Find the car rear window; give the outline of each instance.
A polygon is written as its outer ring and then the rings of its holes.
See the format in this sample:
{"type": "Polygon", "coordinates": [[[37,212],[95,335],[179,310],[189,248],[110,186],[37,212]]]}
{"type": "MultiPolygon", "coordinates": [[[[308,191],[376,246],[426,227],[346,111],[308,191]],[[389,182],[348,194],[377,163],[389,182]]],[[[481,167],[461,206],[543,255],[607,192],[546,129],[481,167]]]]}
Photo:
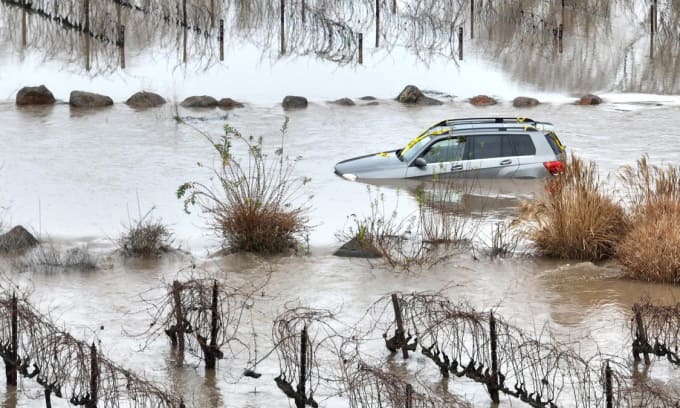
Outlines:
{"type": "Polygon", "coordinates": [[[544,135],[554,153],[559,156],[562,152],[562,149],[561,149],[556,140],[556,135],[555,137],[553,133],[548,133],[544,135]]]}
{"type": "Polygon", "coordinates": [[[503,151],[503,156],[520,156],[535,155],[537,152],[530,135],[526,134],[512,134],[504,136],[503,151]]]}

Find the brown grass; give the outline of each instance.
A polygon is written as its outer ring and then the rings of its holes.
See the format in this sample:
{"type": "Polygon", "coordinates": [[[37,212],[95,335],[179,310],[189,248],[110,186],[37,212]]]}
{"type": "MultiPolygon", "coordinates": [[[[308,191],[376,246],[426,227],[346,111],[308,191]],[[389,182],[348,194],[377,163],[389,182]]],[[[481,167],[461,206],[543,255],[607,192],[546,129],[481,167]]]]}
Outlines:
{"type": "Polygon", "coordinates": [[[223,246],[231,250],[271,254],[286,252],[292,249],[297,251],[298,246],[309,230],[307,198],[303,197],[302,191],[305,184],[309,182],[308,178],[295,177],[293,173],[297,159],[286,156],[283,149],[283,141],[288,122],[287,118],[281,130],[281,144],[271,156],[263,151],[262,138],[244,138],[238,130],[225,124],[225,134],[215,140],[204,134],[217,154],[216,162],[210,170],[214,183],[187,182],[180,186],[177,193],[178,198],[184,199],[185,210],[195,205],[208,217],[211,227],[224,239],[223,246]],[[232,142],[239,142],[248,152],[238,158],[232,148],[232,142]]]}
{"type": "Polygon", "coordinates": [[[650,165],[646,156],[638,160],[636,166],[627,166],[622,169],[619,175],[625,190],[633,225],[630,232],[618,248],[617,256],[625,268],[628,277],[641,280],[676,283],[680,281],[680,168],[669,165],[665,167],[650,165]]]}
{"type": "Polygon", "coordinates": [[[595,163],[584,161],[571,154],[562,174],[550,178],[546,183],[548,193],[544,199],[524,204],[521,210],[520,219],[525,226],[526,233],[540,254],[551,257],[597,261],[612,257],[615,253],[617,245],[623,238],[628,229],[627,217],[621,205],[615,201],[602,186],[595,163]]]}

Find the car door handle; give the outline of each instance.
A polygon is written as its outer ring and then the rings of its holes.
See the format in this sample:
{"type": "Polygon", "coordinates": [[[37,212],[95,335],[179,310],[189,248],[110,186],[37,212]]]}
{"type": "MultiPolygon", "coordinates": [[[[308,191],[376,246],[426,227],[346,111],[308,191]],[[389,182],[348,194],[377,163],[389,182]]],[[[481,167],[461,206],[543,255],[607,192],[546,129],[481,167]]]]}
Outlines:
{"type": "Polygon", "coordinates": [[[507,160],[502,160],[500,163],[501,166],[508,165],[512,164],[512,160],[510,159],[505,159],[507,160]]]}
{"type": "Polygon", "coordinates": [[[462,171],[464,167],[462,167],[464,166],[460,164],[458,165],[454,165],[451,167],[451,171],[462,171]]]}

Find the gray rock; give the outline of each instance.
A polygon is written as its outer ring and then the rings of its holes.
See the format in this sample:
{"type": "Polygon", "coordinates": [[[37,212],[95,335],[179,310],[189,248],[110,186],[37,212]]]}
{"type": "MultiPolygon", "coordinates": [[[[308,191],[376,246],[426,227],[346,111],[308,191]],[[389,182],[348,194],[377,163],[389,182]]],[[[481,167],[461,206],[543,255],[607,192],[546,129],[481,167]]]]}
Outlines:
{"type": "Polygon", "coordinates": [[[223,98],[218,102],[218,106],[221,108],[225,109],[244,108],[244,104],[240,102],[236,101],[231,98],[223,98]]]}
{"type": "Polygon", "coordinates": [[[131,96],[125,103],[129,106],[136,109],[142,109],[156,107],[165,104],[166,100],[158,94],[149,92],[141,91],[143,92],[138,92],[131,96]]]}
{"type": "Polygon", "coordinates": [[[516,97],[513,101],[513,106],[517,108],[533,107],[541,103],[537,100],[537,99],[529,97],[519,96],[521,97],[516,97]]]}
{"type": "Polygon", "coordinates": [[[49,105],[55,103],[55,99],[52,93],[48,88],[43,85],[35,87],[25,87],[19,90],[16,96],[16,105],[49,105]]]}
{"type": "Polygon", "coordinates": [[[373,96],[364,96],[358,99],[365,101],[373,101],[377,100],[377,98],[373,96]]]}
{"type": "Polygon", "coordinates": [[[284,110],[295,109],[302,109],[308,107],[308,101],[305,97],[297,96],[291,96],[289,95],[284,98],[282,102],[282,106],[284,110]]]}
{"type": "Polygon", "coordinates": [[[602,99],[598,96],[593,94],[588,94],[583,96],[582,96],[576,104],[579,105],[598,105],[602,103],[602,99]]]}
{"type": "Polygon", "coordinates": [[[214,98],[206,95],[200,96],[190,96],[180,103],[180,106],[187,108],[213,108],[218,105],[218,101],[214,98]]]}
{"type": "Polygon", "coordinates": [[[109,97],[104,95],[93,93],[81,91],[72,91],[69,99],[69,103],[72,107],[81,108],[94,108],[108,106],[113,105],[113,100],[109,97]]]}
{"type": "Polygon", "coordinates": [[[342,257],[367,258],[377,258],[381,257],[379,251],[370,243],[360,243],[358,239],[355,237],[343,245],[337,250],[332,255],[342,257]]]}
{"type": "Polygon", "coordinates": [[[407,85],[402,91],[396,99],[400,102],[404,104],[412,104],[429,106],[434,105],[442,105],[443,103],[438,100],[424,95],[420,89],[413,85],[407,85]]]}
{"type": "Polygon", "coordinates": [[[355,106],[356,104],[352,99],[348,98],[343,98],[330,102],[328,103],[330,103],[343,106],[355,106]]]}
{"type": "Polygon", "coordinates": [[[19,252],[36,246],[40,243],[35,237],[22,226],[19,225],[14,227],[8,232],[0,236],[0,253],[8,253],[19,252]]]}

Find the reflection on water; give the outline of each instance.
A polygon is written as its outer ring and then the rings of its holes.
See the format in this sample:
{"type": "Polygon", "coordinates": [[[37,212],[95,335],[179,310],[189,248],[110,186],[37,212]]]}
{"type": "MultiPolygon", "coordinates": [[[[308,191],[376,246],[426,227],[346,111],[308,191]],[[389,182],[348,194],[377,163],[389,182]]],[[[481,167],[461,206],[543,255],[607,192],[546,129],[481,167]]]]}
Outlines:
{"type": "Polygon", "coordinates": [[[85,14],[82,1],[34,0],[29,8],[13,0],[1,0],[2,39],[20,54],[31,49],[39,49],[45,58],[62,60],[100,73],[113,71],[127,60],[145,55],[162,56],[177,65],[188,62],[203,69],[220,62],[227,48],[227,61],[239,58],[238,49],[241,44],[254,44],[266,59],[275,60],[285,55],[309,56],[342,64],[358,64],[359,48],[378,47],[388,53],[397,47],[407,49],[426,64],[438,55],[458,62],[462,42],[466,54],[478,55],[497,63],[517,80],[547,90],[585,91],[607,89],[629,92],[680,93],[677,73],[680,69],[679,28],[677,22],[680,7],[676,1],[658,1],[652,39],[652,1],[634,2],[619,0],[567,0],[563,1],[513,0],[499,2],[479,0],[401,0],[396,2],[364,0],[301,0],[297,1],[241,0],[227,2],[216,0],[161,1],[157,0],[117,1],[91,1],[85,14]],[[224,36],[219,32],[223,19],[224,36]],[[461,27],[465,36],[458,37],[461,27]]]}

